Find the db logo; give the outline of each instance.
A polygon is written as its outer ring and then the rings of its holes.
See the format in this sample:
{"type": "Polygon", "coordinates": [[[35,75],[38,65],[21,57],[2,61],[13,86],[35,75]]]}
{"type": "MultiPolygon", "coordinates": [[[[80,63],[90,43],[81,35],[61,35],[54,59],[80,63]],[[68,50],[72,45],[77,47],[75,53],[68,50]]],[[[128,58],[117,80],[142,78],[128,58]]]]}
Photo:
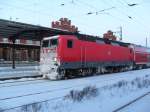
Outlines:
{"type": "Polygon", "coordinates": [[[109,52],[106,54],[111,55],[111,51],[107,51],[109,52]]]}

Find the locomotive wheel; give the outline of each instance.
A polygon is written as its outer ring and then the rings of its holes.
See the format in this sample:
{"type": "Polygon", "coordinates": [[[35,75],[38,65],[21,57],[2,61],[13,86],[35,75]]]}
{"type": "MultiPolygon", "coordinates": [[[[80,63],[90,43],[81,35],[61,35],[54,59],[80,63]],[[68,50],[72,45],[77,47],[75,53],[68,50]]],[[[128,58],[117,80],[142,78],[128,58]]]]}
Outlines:
{"type": "Polygon", "coordinates": [[[59,69],[57,70],[58,74],[57,78],[60,79],[64,79],[66,74],[66,70],[62,69],[59,69]]]}

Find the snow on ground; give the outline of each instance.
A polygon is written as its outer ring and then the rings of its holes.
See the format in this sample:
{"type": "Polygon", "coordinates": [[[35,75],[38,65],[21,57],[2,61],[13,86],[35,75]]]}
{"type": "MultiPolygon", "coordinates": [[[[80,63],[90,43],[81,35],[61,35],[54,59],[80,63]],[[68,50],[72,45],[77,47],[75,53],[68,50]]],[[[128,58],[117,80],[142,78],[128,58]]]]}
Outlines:
{"type": "MultiPolygon", "coordinates": [[[[34,82],[26,84],[21,84],[10,86],[4,85],[6,86],[2,88],[0,84],[0,108],[1,110],[5,110],[5,112],[34,112],[32,111],[39,112],[85,112],[83,111],[89,112],[93,112],[91,111],[98,112],[111,112],[121,106],[136,98],[145,93],[150,91],[150,69],[142,69],[144,70],[130,71],[121,73],[117,73],[100,76],[96,76],[84,78],[67,80],[55,81],[44,81],[36,83],[34,82]]],[[[143,108],[144,109],[147,107],[143,108]]]]}
{"type": "Polygon", "coordinates": [[[120,111],[118,112],[131,112],[132,109],[132,112],[149,112],[150,110],[150,95],[148,95],[144,97],[140,100],[128,106],[127,107],[120,111]]]}
{"type": "Polygon", "coordinates": [[[34,76],[39,75],[39,67],[37,66],[26,66],[22,67],[17,67],[14,69],[13,69],[10,67],[0,67],[0,79],[3,78],[15,77],[30,76],[34,76]]]}

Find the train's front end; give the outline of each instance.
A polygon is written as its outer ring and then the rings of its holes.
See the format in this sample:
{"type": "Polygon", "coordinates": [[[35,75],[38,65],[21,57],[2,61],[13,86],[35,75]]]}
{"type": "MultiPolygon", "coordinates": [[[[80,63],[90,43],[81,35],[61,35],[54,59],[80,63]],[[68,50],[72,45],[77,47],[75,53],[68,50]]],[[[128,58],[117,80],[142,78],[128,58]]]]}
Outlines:
{"type": "Polygon", "coordinates": [[[53,36],[51,37],[47,37],[42,40],[41,52],[40,57],[40,69],[41,75],[42,73],[44,77],[49,79],[54,80],[59,79],[59,75],[58,75],[57,71],[59,64],[58,54],[58,50],[59,42],[58,44],[59,36],[53,36]]]}

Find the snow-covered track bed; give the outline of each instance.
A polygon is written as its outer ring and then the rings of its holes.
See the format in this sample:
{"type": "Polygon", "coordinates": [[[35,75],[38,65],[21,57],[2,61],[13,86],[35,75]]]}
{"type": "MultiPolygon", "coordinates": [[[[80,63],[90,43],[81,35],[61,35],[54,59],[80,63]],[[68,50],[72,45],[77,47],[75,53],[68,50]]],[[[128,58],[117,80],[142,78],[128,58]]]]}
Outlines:
{"type": "MultiPolygon", "coordinates": [[[[71,90],[72,91],[75,90],[79,91],[88,86],[95,86],[100,92],[104,92],[104,97],[101,99],[105,98],[106,93],[109,93],[106,91],[109,91],[114,87],[112,86],[117,87],[116,85],[120,86],[120,84],[119,83],[123,81],[127,81],[130,83],[137,78],[143,79],[144,78],[149,78],[150,76],[150,69],[145,69],[141,70],[131,71],[121,73],[117,73],[106,75],[89,77],[78,79],[63,80],[55,81],[50,81],[48,80],[40,83],[26,84],[19,85],[19,84],[13,86],[5,85],[5,87],[0,88],[0,108],[1,110],[5,110],[13,112],[17,112],[13,109],[17,109],[23,106],[24,106],[36,103],[44,102],[49,101],[47,102],[51,102],[52,105],[55,105],[56,101],[57,103],[61,100],[64,101],[65,96],[69,94],[71,90]],[[54,104],[53,102],[54,100],[54,104]]],[[[134,96],[136,97],[131,96],[129,100],[121,103],[118,103],[116,107],[115,105],[111,110],[114,110],[122,105],[126,104],[127,102],[132,100],[139,96],[147,91],[148,90],[139,91],[142,92],[134,96]]],[[[109,102],[107,101],[111,99],[110,98],[103,100],[109,102]]]]}
{"type": "Polygon", "coordinates": [[[0,77],[0,81],[10,80],[14,79],[15,80],[26,78],[35,78],[42,77],[42,75],[37,74],[39,75],[35,74],[36,75],[30,74],[24,74],[24,76],[14,76],[16,75],[7,77],[3,78],[5,77],[1,78],[0,77]]]}
{"type": "Polygon", "coordinates": [[[148,92],[147,92],[144,94],[132,100],[118,108],[113,111],[114,112],[124,112],[126,110],[123,110],[129,107],[129,109],[132,104],[132,106],[145,97],[149,95],[150,95],[150,91],[148,92]]]}
{"type": "Polygon", "coordinates": [[[23,79],[13,80],[0,81],[0,88],[6,87],[17,86],[28,85],[29,84],[30,85],[40,83],[45,83],[50,81],[46,80],[42,79],[44,78],[21,78],[23,79]]]}
{"type": "Polygon", "coordinates": [[[39,67],[37,66],[24,66],[22,67],[18,67],[14,69],[13,69],[10,67],[0,67],[0,81],[5,80],[15,79],[26,78],[39,77],[43,76],[39,73],[39,67]]]}

